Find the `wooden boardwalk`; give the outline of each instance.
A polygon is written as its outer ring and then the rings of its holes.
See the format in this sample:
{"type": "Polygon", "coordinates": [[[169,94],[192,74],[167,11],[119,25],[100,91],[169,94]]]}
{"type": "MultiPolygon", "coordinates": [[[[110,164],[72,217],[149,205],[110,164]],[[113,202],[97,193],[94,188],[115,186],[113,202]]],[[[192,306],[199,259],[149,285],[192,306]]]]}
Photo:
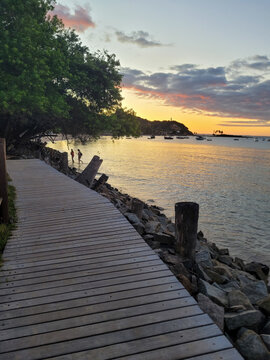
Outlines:
{"type": "Polygon", "coordinates": [[[170,360],[174,359],[211,360],[238,360],[243,359],[208,316],[204,314],[193,299],[159,258],[111,203],[100,195],[63,175],[39,160],[15,160],[8,162],[8,170],[17,189],[18,226],[6,246],[0,280],[0,360],[23,360],[44,359],[79,360],[123,359],[134,360],[170,360]]]}

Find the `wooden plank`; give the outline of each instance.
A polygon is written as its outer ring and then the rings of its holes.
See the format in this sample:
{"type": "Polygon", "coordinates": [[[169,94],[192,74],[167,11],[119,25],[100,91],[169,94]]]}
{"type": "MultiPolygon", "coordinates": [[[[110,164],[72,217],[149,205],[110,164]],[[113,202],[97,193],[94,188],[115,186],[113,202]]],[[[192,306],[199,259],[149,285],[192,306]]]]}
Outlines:
{"type": "Polygon", "coordinates": [[[230,349],[232,346],[230,342],[223,336],[210,337],[212,338],[202,340],[194,341],[169,347],[166,347],[155,350],[150,351],[136,354],[135,355],[119,357],[118,359],[125,360],[176,360],[187,359],[194,356],[203,354],[207,354],[216,351],[226,349],[230,349]]]}
{"type": "Polygon", "coordinates": [[[70,267],[65,265],[60,267],[56,267],[56,266],[52,269],[48,269],[44,268],[39,271],[35,268],[35,272],[30,271],[30,272],[7,271],[2,271],[1,282],[6,284],[10,282],[22,279],[30,279],[39,277],[43,277],[60,274],[89,269],[89,270],[104,267],[112,266],[127,263],[137,262],[142,259],[149,260],[158,258],[157,255],[152,252],[148,251],[149,252],[137,252],[129,254],[123,254],[117,255],[110,257],[104,259],[104,262],[97,261],[92,261],[90,264],[88,260],[74,262],[73,267],[71,263],[70,267]]]}
{"type": "Polygon", "coordinates": [[[104,287],[110,285],[135,281],[142,278],[146,279],[147,277],[142,277],[147,274],[152,277],[158,276],[156,274],[157,272],[159,276],[169,275],[170,273],[166,266],[158,265],[157,266],[128,270],[124,272],[117,272],[113,274],[97,275],[81,277],[73,281],[70,279],[65,280],[67,281],[62,280],[58,282],[53,282],[53,286],[36,289],[27,288],[27,287],[13,289],[11,293],[3,293],[0,299],[0,303],[5,303],[10,301],[14,301],[31,298],[33,299],[39,297],[60,294],[88,289],[98,287],[104,287]]]}
{"type": "MultiPolygon", "coordinates": [[[[74,329],[71,331],[76,331],[76,329],[87,325],[101,323],[105,321],[109,321],[122,319],[160,311],[164,311],[172,309],[183,308],[189,305],[195,305],[195,301],[190,297],[182,299],[178,297],[176,292],[170,294],[175,296],[171,299],[163,293],[159,298],[164,298],[164,301],[155,301],[152,295],[148,296],[150,303],[144,303],[137,306],[137,301],[134,306],[131,306],[131,302],[125,301],[125,307],[120,309],[108,310],[108,303],[102,304],[96,304],[91,310],[89,314],[83,314],[83,316],[71,317],[70,314],[65,319],[56,321],[45,322],[29,326],[18,327],[7,330],[0,336],[1,341],[17,338],[58,331],[65,329],[74,329]],[[106,309],[104,313],[104,308],[106,309]]],[[[88,336],[87,327],[85,331],[88,336]]],[[[72,338],[75,337],[71,334],[72,338]]]]}
{"type": "MultiPolygon", "coordinates": [[[[114,293],[118,293],[116,297],[117,298],[121,297],[121,292],[123,297],[130,297],[129,291],[132,290],[146,287],[150,287],[154,285],[169,284],[169,288],[173,288],[173,283],[177,281],[173,275],[172,277],[157,278],[140,281],[131,283],[109,286],[106,289],[102,288],[98,288],[91,290],[65,294],[66,295],[51,296],[50,299],[45,298],[41,298],[31,301],[31,299],[17,302],[8,303],[1,306],[0,319],[5,319],[19,316],[45,312],[68,308],[77,306],[74,304],[89,304],[95,296],[102,295],[102,301],[112,301],[115,297],[114,293]]],[[[177,283],[178,288],[182,286],[177,283]]]]}
{"type": "Polygon", "coordinates": [[[154,297],[154,302],[166,295],[169,298],[174,297],[175,291],[179,299],[184,298],[184,305],[192,305],[194,299],[190,297],[185,289],[179,289],[179,284],[174,283],[172,284],[156,285],[105,295],[99,295],[88,298],[81,298],[77,300],[67,301],[57,304],[54,308],[49,304],[33,311],[31,308],[19,309],[6,312],[4,319],[0,320],[1,329],[7,329],[26,326],[34,324],[57,321],[68,319],[73,317],[86,315],[98,306],[105,311],[112,309],[113,310],[127,306],[124,304],[139,305],[144,301],[147,301],[149,295],[154,297]]]}
{"type": "Polygon", "coordinates": [[[188,358],[188,360],[244,360],[243,358],[236,349],[234,349],[230,348],[232,349],[222,350],[217,352],[211,353],[205,355],[201,355],[193,357],[188,358]]]}
{"type": "MultiPolygon", "coordinates": [[[[74,352],[82,350],[85,350],[85,347],[89,349],[90,336],[101,334],[107,334],[111,332],[132,328],[136,328],[143,325],[154,324],[174,319],[184,318],[188,318],[202,313],[201,309],[196,305],[188,307],[161,311],[120,319],[110,321],[106,321],[106,315],[103,322],[84,326],[74,327],[71,329],[67,329],[41,334],[35,335],[28,337],[16,338],[12,340],[2,341],[0,351],[2,353],[19,350],[23,353],[24,349],[38,346],[37,350],[44,354],[50,352],[51,356],[60,355],[63,350],[66,352],[74,352]]],[[[121,335],[117,338],[120,343],[122,339],[121,335]]],[[[105,339],[109,337],[108,335],[104,335],[105,339]]]]}
{"type": "Polygon", "coordinates": [[[78,256],[72,256],[61,259],[43,261],[35,262],[24,264],[25,263],[11,264],[5,264],[5,271],[20,270],[21,273],[23,270],[27,270],[24,272],[32,271],[39,270],[45,267],[48,269],[53,268],[59,267],[63,267],[68,261],[71,265],[75,262],[85,260],[91,261],[94,259],[98,259],[103,258],[110,257],[114,255],[125,254],[129,254],[135,252],[145,252],[150,249],[144,244],[142,247],[142,245],[134,246],[130,248],[128,246],[120,249],[103,252],[98,251],[94,253],[78,256]]]}
{"type": "Polygon", "coordinates": [[[220,330],[214,325],[206,325],[206,326],[176,331],[168,334],[165,331],[163,334],[131,341],[123,343],[119,343],[102,347],[102,339],[96,339],[95,343],[96,349],[85,351],[78,353],[74,353],[71,355],[67,354],[63,356],[57,357],[57,359],[71,359],[75,360],[92,359],[98,360],[111,359],[118,359],[122,356],[130,355],[138,352],[138,348],[141,351],[148,351],[156,348],[167,347],[174,345],[209,337],[216,336],[221,334],[220,330]]]}
{"type": "Polygon", "coordinates": [[[122,273],[131,269],[141,269],[142,272],[146,268],[154,266],[161,266],[159,259],[155,259],[142,262],[133,263],[129,263],[122,265],[117,265],[113,267],[97,268],[98,269],[74,271],[67,273],[56,275],[27,279],[23,279],[16,281],[8,282],[4,283],[0,283],[1,294],[15,293],[20,292],[21,289],[26,291],[30,288],[33,290],[43,289],[56,286],[62,284],[67,280],[71,283],[76,282],[81,278],[85,278],[87,276],[99,275],[108,276],[115,276],[115,273],[121,272],[122,273]]]}

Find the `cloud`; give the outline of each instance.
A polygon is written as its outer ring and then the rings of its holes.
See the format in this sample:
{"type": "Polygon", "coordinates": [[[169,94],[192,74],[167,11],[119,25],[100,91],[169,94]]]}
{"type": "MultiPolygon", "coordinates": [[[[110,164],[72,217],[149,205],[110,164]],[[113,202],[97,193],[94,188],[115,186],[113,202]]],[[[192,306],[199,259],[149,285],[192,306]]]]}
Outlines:
{"type": "Polygon", "coordinates": [[[115,34],[119,42],[126,43],[131,43],[143,48],[150,47],[165,46],[158,42],[151,39],[150,34],[144,31],[135,31],[128,35],[121,31],[115,30],[115,34]]]}
{"type": "Polygon", "coordinates": [[[52,15],[57,15],[63,22],[66,27],[70,27],[75,29],[79,32],[83,32],[89,28],[90,27],[94,28],[95,24],[92,19],[90,15],[90,8],[87,6],[84,8],[78,5],[75,6],[75,9],[73,14],[72,14],[70,9],[68,6],[60,5],[62,4],[57,4],[54,9],[52,13],[52,15]]]}
{"type": "Polygon", "coordinates": [[[268,71],[270,64],[270,59],[265,56],[258,55],[251,58],[234,61],[229,67],[215,67],[201,68],[194,64],[175,65],[166,72],[158,72],[150,74],[138,70],[127,68],[122,69],[123,76],[123,87],[134,90],[139,96],[160,99],[164,104],[182,108],[182,110],[191,111],[199,114],[203,113],[212,116],[249,119],[254,119],[255,123],[237,123],[243,126],[253,125],[264,126],[270,121],[270,77],[268,71]],[[255,68],[256,74],[253,73],[255,68]]]}

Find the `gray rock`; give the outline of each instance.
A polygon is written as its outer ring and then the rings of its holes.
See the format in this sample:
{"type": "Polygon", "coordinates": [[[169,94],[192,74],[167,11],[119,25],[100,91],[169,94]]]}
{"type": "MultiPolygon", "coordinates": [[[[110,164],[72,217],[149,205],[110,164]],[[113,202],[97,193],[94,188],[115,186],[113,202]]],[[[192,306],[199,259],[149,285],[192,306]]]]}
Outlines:
{"type": "Polygon", "coordinates": [[[143,211],[143,215],[144,213],[147,217],[148,215],[148,217],[150,221],[154,219],[154,214],[150,209],[144,208],[143,211]]]}
{"type": "Polygon", "coordinates": [[[145,232],[148,233],[153,234],[159,231],[161,225],[160,224],[158,221],[150,221],[146,223],[145,228],[145,232]]]}
{"type": "Polygon", "coordinates": [[[169,264],[175,265],[179,263],[179,257],[176,255],[169,254],[167,251],[162,251],[161,256],[162,260],[169,264]]]}
{"type": "Polygon", "coordinates": [[[200,292],[207,296],[217,304],[222,306],[225,307],[228,305],[228,301],[226,293],[222,290],[212,285],[201,279],[199,279],[198,283],[198,287],[200,292]]]}
{"type": "Polygon", "coordinates": [[[233,258],[227,255],[220,255],[219,257],[218,255],[218,260],[223,263],[231,267],[233,264],[233,258]]]}
{"type": "Polygon", "coordinates": [[[142,219],[145,221],[149,221],[149,216],[146,210],[147,209],[143,209],[142,214],[142,219]]]}
{"type": "Polygon", "coordinates": [[[269,272],[269,267],[266,265],[256,262],[252,262],[245,265],[244,268],[245,271],[248,272],[253,275],[257,278],[261,280],[267,281],[268,276],[269,272]]]}
{"type": "Polygon", "coordinates": [[[221,275],[222,275],[228,278],[229,279],[233,278],[232,272],[230,268],[226,265],[220,263],[219,265],[214,266],[213,270],[221,275]]]}
{"type": "Polygon", "coordinates": [[[211,279],[210,278],[206,273],[201,265],[197,264],[196,265],[196,273],[198,276],[200,278],[207,281],[207,282],[211,282],[211,279]]]}
{"type": "Polygon", "coordinates": [[[257,281],[250,283],[242,288],[242,292],[244,292],[247,296],[251,302],[253,304],[254,304],[258,301],[268,296],[268,293],[266,285],[264,281],[262,280],[258,281],[257,281]]]}
{"type": "Polygon", "coordinates": [[[235,258],[234,262],[236,266],[242,270],[244,270],[245,265],[243,260],[241,258],[235,257],[235,258]]]}
{"type": "Polygon", "coordinates": [[[257,304],[261,310],[269,316],[270,316],[270,295],[268,295],[268,296],[258,301],[257,304]]]}
{"type": "Polygon", "coordinates": [[[235,306],[231,306],[227,309],[225,309],[229,312],[239,312],[237,313],[245,311],[247,309],[242,305],[233,305],[235,306]]]}
{"type": "Polygon", "coordinates": [[[195,254],[195,262],[200,265],[208,267],[213,267],[210,253],[208,249],[207,250],[205,249],[206,250],[201,250],[195,254]]]}
{"type": "Polygon", "coordinates": [[[158,221],[166,227],[168,222],[168,221],[167,217],[163,214],[159,216],[158,217],[158,221]]]}
{"type": "Polygon", "coordinates": [[[206,296],[200,293],[199,293],[197,297],[198,304],[203,311],[207,313],[223,332],[224,326],[224,309],[223,307],[216,304],[212,301],[206,296]]]}
{"type": "Polygon", "coordinates": [[[251,303],[246,295],[239,290],[232,290],[232,291],[228,293],[228,303],[230,307],[238,305],[242,305],[247,310],[252,310],[254,309],[251,303]]]}
{"type": "Polygon", "coordinates": [[[270,335],[268,334],[261,334],[261,337],[263,341],[268,349],[269,351],[270,349],[270,335]]]}
{"type": "Polygon", "coordinates": [[[264,334],[270,334],[270,317],[269,317],[261,332],[264,334]]]}
{"type": "Polygon", "coordinates": [[[144,235],[143,237],[145,241],[153,240],[154,238],[154,236],[150,234],[146,234],[148,235],[144,235]]]}
{"type": "Polygon", "coordinates": [[[270,360],[270,354],[266,346],[263,342],[261,338],[258,334],[251,330],[246,330],[242,335],[236,342],[236,345],[241,354],[243,355],[246,360],[270,360]]]}
{"type": "Polygon", "coordinates": [[[224,249],[219,249],[218,251],[220,255],[229,255],[229,250],[226,248],[222,248],[224,249]]]}
{"type": "Polygon", "coordinates": [[[154,240],[159,242],[161,244],[171,246],[174,244],[175,240],[173,236],[163,233],[155,233],[154,236],[154,240]]]}
{"type": "Polygon", "coordinates": [[[173,234],[175,234],[175,224],[171,223],[170,222],[167,226],[167,230],[173,234]]]}
{"type": "Polygon", "coordinates": [[[225,284],[220,284],[220,286],[222,289],[228,293],[234,290],[239,290],[240,288],[239,283],[238,285],[237,281],[233,280],[225,284]]]}
{"type": "Polygon", "coordinates": [[[141,235],[144,233],[145,229],[144,225],[140,222],[133,224],[133,226],[137,232],[141,235]]]}
{"type": "Polygon", "coordinates": [[[132,213],[125,213],[125,216],[131,224],[141,223],[140,222],[140,221],[138,217],[136,217],[138,216],[132,213]]]}
{"type": "Polygon", "coordinates": [[[210,278],[212,282],[216,282],[218,284],[223,284],[228,282],[228,278],[224,277],[226,276],[220,275],[220,274],[216,272],[211,269],[207,268],[204,268],[205,272],[210,278]]]}
{"type": "Polygon", "coordinates": [[[265,318],[261,312],[257,310],[248,310],[243,312],[237,313],[226,313],[225,316],[225,323],[228,329],[230,330],[234,330],[239,328],[244,327],[251,329],[258,329],[261,325],[263,322],[265,318]]]}

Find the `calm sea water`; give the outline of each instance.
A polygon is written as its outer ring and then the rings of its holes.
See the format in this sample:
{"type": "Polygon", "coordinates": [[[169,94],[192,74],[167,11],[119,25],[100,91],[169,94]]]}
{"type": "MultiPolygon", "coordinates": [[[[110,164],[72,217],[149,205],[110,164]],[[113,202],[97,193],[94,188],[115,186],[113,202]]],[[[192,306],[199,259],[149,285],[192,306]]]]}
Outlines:
{"type": "MultiPolygon", "coordinates": [[[[174,215],[174,204],[179,201],[196,201],[200,206],[199,229],[203,231],[208,240],[216,243],[220,246],[229,248],[232,255],[238,256],[247,260],[255,260],[270,264],[270,141],[260,139],[256,142],[251,138],[243,138],[236,141],[231,138],[214,138],[210,141],[198,141],[193,137],[183,140],[165,140],[161,137],[151,140],[146,137],[135,139],[124,139],[112,141],[108,136],[97,141],[84,145],[73,143],[67,145],[66,141],[59,141],[48,145],[61,151],[70,151],[72,147],[76,151],[79,147],[83,154],[83,164],[79,167],[82,171],[94,155],[98,155],[104,160],[99,172],[106,173],[109,177],[109,183],[121,191],[150,203],[163,207],[165,214],[173,219],[174,215]]],[[[77,157],[74,166],[78,168],[77,157]]]]}

